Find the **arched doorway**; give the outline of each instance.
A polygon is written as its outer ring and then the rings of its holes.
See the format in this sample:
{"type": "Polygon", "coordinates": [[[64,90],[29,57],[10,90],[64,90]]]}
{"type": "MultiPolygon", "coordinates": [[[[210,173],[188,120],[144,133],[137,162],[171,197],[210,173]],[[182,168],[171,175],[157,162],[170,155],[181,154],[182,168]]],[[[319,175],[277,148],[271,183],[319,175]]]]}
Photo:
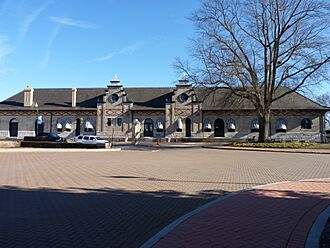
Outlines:
{"type": "Polygon", "coordinates": [[[38,120],[36,120],[35,123],[35,135],[37,136],[42,134],[43,132],[44,134],[44,122],[43,122],[40,124],[38,124],[38,120]]]}
{"type": "Polygon", "coordinates": [[[186,117],[185,124],[186,134],[185,132],[186,137],[191,137],[191,121],[188,117],[187,119],[186,117]]]}
{"type": "Polygon", "coordinates": [[[11,119],[9,123],[9,133],[10,137],[18,137],[18,123],[17,119],[13,118],[15,119],[11,119]]]}
{"type": "Polygon", "coordinates": [[[80,118],[77,118],[76,121],[76,125],[75,136],[79,136],[81,132],[80,129],[81,131],[81,122],[80,118]]]}
{"type": "Polygon", "coordinates": [[[224,121],[221,119],[216,119],[214,123],[214,137],[224,137],[225,132],[224,129],[225,128],[224,121]]]}
{"type": "Polygon", "coordinates": [[[153,137],[153,120],[149,118],[147,118],[146,120],[145,118],[144,125],[144,137],[153,137]]]}

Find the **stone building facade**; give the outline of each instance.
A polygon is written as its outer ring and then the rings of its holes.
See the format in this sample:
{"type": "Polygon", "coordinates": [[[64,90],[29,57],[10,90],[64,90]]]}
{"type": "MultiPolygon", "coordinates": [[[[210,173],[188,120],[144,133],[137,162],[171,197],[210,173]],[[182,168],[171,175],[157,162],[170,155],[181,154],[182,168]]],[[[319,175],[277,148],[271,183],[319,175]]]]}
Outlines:
{"type": "MultiPolygon", "coordinates": [[[[82,134],[94,134],[107,137],[132,138],[136,132],[135,128],[138,123],[141,127],[141,137],[156,137],[181,138],[185,137],[204,138],[234,138],[257,139],[259,127],[257,115],[251,104],[247,101],[231,94],[228,88],[195,88],[186,80],[180,80],[176,87],[168,88],[124,88],[116,76],[107,88],[37,89],[27,87],[22,91],[0,103],[0,138],[22,138],[26,136],[33,136],[42,132],[56,132],[65,137],[72,137],[82,134]]],[[[273,104],[271,124],[271,132],[273,140],[290,140],[323,141],[325,137],[324,115],[328,109],[297,93],[292,93],[273,104]]]]}

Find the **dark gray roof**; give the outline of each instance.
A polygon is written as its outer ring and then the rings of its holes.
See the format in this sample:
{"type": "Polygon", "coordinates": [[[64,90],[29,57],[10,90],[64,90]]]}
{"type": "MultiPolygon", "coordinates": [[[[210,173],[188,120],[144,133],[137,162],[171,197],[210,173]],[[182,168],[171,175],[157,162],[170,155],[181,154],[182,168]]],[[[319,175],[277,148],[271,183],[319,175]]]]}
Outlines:
{"type": "Polygon", "coordinates": [[[137,110],[142,109],[146,109],[165,108],[166,101],[171,101],[173,93],[174,88],[126,88],[124,89],[127,95],[128,100],[134,102],[133,109],[137,110]]]}
{"type": "MultiPolygon", "coordinates": [[[[203,110],[254,110],[253,105],[247,100],[233,95],[228,88],[219,88],[216,90],[212,90],[205,88],[194,88],[198,100],[203,102],[202,104],[203,110]]],[[[164,109],[167,101],[171,101],[175,88],[124,88],[128,101],[134,102],[133,110],[160,109],[164,109]]],[[[39,109],[50,110],[56,110],[60,109],[67,110],[72,109],[71,104],[71,88],[55,88],[51,89],[34,89],[34,100],[39,104],[39,109]]],[[[323,110],[328,109],[318,104],[298,93],[293,93],[275,102],[272,107],[274,109],[295,109],[300,110],[304,109],[323,110]]],[[[77,105],[76,109],[95,110],[97,106],[97,101],[101,101],[107,88],[77,88],[77,105]]],[[[0,109],[11,109],[15,110],[24,109],[28,109],[23,107],[23,99],[24,93],[22,91],[0,103],[0,109]]]]}
{"type": "MultiPolygon", "coordinates": [[[[57,88],[49,89],[34,89],[34,101],[38,102],[39,109],[56,109],[72,109],[71,104],[72,104],[71,93],[71,88],[57,88]]],[[[105,88],[77,88],[77,109],[86,109],[84,110],[92,109],[96,109],[97,102],[100,97],[105,94],[105,88]]],[[[22,91],[0,103],[0,109],[27,109],[24,106],[24,92],[22,91]]]]}
{"type": "MultiPolygon", "coordinates": [[[[253,104],[248,100],[244,98],[235,95],[231,93],[230,89],[226,88],[211,89],[205,88],[195,88],[195,92],[198,99],[203,102],[202,104],[203,110],[253,110],[254,108],[253,104]]],[[[326,110],[327,108],[322,106],[315,102],[296,92],[294,92],[276,101],[272,105],[272,109],[308,110],[326,110]]],[[[278,91],[281,95],[286,89],[284,88],[278,91]]]]}

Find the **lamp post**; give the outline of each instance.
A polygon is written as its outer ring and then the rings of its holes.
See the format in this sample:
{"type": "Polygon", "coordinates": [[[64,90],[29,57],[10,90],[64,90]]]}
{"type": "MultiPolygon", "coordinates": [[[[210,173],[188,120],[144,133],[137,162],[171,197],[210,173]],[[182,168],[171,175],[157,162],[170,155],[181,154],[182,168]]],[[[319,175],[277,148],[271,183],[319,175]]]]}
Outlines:
{"type": "Polygon", "coordinates": [[[112,123],[111,127],[112,125],[112,139],[111,146],[113,146],[114,139],[114,135],[115,123],[112,123]]]}
{"type": "Polygon", "coordinates": [[[35,106],[37,112],[37,116],[36,129],[36,136],[38,136],[39,122],[38,123],[39,113],[38,104],[36,101],[35,106]]]}

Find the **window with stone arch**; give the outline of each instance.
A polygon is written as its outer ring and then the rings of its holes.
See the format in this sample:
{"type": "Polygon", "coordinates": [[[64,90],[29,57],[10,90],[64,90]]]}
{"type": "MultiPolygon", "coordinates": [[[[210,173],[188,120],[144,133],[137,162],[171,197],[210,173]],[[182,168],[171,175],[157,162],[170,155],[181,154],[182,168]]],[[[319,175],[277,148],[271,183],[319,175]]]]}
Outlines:
{"type": "Polygon", "coordinates": [[[67,132],[71,132],[72,128],[72,123],[71,119],[67,119],[65,123],[65,131],[67,132]]]}
{"type": "Polygon", "coordinates": [[[236,132],[236,126],[235,122],[233,118],[229,118],[227,122],[228,133],[229,132],[236,132]]]}
{"type": "Polygon", "coordinates": [[[180,116],[177,120],[177,127],[176,131],[178,132],[182,132],[183,130],[183,122],[181,117],[180,116]]]}
{"type": "Polygon", "coordinates": [[[251,132],[259,132],[259,127],[260,129],[259,124],[259,120],[258,119],[254,119],[253,121],[252,119],[251,126],[251,132]]]}
{"type": "Polygon", "coordinates": [[[212,130],[212,123],[210,119],[205,119],[204,122],[204,132],[211,132],[212,130]]]}
{"type": "Polygon", "coordinates": [[[304,118],[301,122],[301,129],[312,129],[312,121],[310,119],[306,118],[304,118]]]}
{"type": "Polygon", "coordinates": [[[56,126],[57,132],[62,132],[63,130],[63,122],[60,118],[59,120],[58,118],[56,126]]]}
{"type": "Polygon", "coordinates": [[[285,119],[281,118],[276,120],[276,126],[275,124],[276,129],[276,133],[286,133],[287,131],[287,123],[285,119]]]}
{"type": "Polygon", "coordinates": [[[94,130],[94,128],[92,120],[88,118],[87,120],[86,118],[85,125],[85,132],[93,132],[94,130]]]}
{"type": "Polygon", "coordinates": [[[163,132],[164,130],[164,120],[162,118],[158,118],[160,119],[157,119],[156,124],[156,128],[157,132],[163,132]]]}

